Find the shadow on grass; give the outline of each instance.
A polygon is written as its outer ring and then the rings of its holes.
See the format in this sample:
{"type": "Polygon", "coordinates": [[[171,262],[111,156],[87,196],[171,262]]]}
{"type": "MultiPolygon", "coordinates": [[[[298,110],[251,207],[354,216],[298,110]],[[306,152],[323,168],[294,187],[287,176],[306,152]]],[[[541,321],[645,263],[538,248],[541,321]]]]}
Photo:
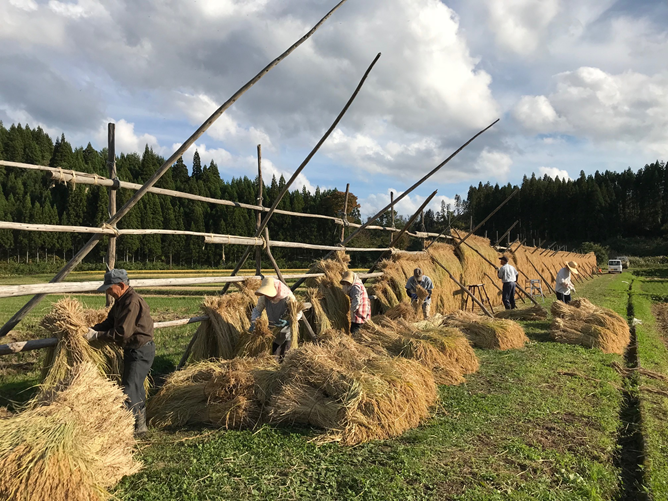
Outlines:
{"type": "Polygon", "coordinates": [[[524,329],[527,336],[531,341],[540,342],[551,342],[549,331],[551,322],[548,320],[542,320],[540,321],[526,321],[520,322],[524,329]]]}
{"type": "Polygon", "coordinates": [[[0,385],[0,405],[5,406],[12,411],[17,411],[16,407],[27,402],[29,400],[35,395],[38,389],[38,385],[39,381],[36,379],[29,379],[20,381],[10,382],[0,385]]]}

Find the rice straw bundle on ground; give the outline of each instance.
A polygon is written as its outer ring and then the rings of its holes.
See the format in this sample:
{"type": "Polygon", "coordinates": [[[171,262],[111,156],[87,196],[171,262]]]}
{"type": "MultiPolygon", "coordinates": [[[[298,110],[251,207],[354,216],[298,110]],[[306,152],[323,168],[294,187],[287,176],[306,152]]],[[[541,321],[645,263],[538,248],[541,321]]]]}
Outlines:
{"type": "Polygon", "coordinates": [[[436,326],[426,323],[422,325],[401,320],[393,321],[389,318],[377,317],[376,321],[367,323],[353,338],[359,343],[372,349],[377,353],[412,359],[433,371],[435,379],[438,384],[454,385],[464,382],[463,375],[475,372],[480,368],[478,360],[468,341],[458,329],[436,326]]]}
{"type": "Polygon", "coordinates": [[[485,316],[481,316],[468,312],[460,311],[453,314],[446,316],[444,320],[444,325],[460,329],[473,345],[479,348],[504,350],[522,348],[528,340],[522,327],[517,323],[511,320],[501,319],[492,319],[485,316]]]}
{"type": "Polygon", "coordinates": [[[417,321],[417,313],[415,308],[409,303],[405,302],[401,302],[387,310],[383,316],[388,318],[392,320],[403,319],[409,321],[417,321]]]}
{"type": "Polygon", "coordinates": [[[400,435],[407,430],[416,426],[429,415],[429,410],[436,400],[436,387],[431,371],[411,360],[378,356],[371,350],[356,343],[347,336],[340,336],[319,345],[307,344],[296,350],[288,353],[280,369],[279,377],[283,383],[270,400],[269,422],[281,424],[304,424],[326,429],[328,433],[322,438],[322,442],[336,441],[346,445],[354,445],[376,439],[384,439],[400,435]]]}
{"type": "Polygon", "coordinates": [[[560,301],[554,301],[552,311],[554,318],[550,333],[552,339],[558,342],[572,344],[577,344],[592,348],[598,348],[607,353],[615,353],[623,355],[630,341],[630,332],[628,324],[622,317],[615,312],[606,308],[597,307],[585,299],[573,301],[568,305],[560,301]]]}
{"type": "MultiPolygon", "coordinates": [[[[321,260],[314,266],[314,273],[325,273],[324,277],[307,279],[306,284],[309,288],[316,288],[320,294],[311,294],[311,302],[315,311],[322,311],[328,319],[331,328],[348,331],[350,326],[350,318],[349,314],[350,304],[349,298],[343,291],[339,281],[347,270],[351,258],[342,251],[338,251],[333,259],[321,260]]],[[[324,327],[319,329],[323,331],[328,329],[324,327]]],[[[326,325],[321,319],[321,325],[326,325]]],[[[319,323],[316,318],[316,326],[319,323]]]]}
{"type": "MultiPolygon", "coordinates": [[[[421,268],[424,274],[430,277],[434,285],[432,295],[431,312],[450,312],[461,308],[462,302],[461,290],[449,277],[446,272],[432,261],[426,253],[409,254],[405,253],[396,253],[389,259],[381,261],[378,268],[385,273],[373,286],[373,292],[378,298],[380,306],[380,313],[384,314],[391,308],[401,303],[410,304],[410,298],[406,295],[405,288],[408,278],[412,276],[415,268],[421,268]]],[[[462,267],[450,244],[434,244],[429,251],[440,262],[458,279],[463,279],[462,267]]]]}
{"type": "Polygon", "coordinates": [[[548,315],[548,311],[544,308],[540,306],[531,306],[531,307],[511,309],[509,310],[502,310],[496,313],[494,317],[501,319],[508,319],[516,321],[524,321],[545,320],[548,315]]]}
{"type": "MultiPolygon", "coordinates": [[[[502,305],[501,295],[494,286],[491,281],[486,275],[490,275],[493,279],[496,275],[494,268],[470,247],[476,250],[486,257],[491,262],[499,266],[499,253],[491,246],[490,242],[487,238],[471,235],[466,239],[465,243],[459,246],[457,250],[462,264],[463,274],[463,278],[461,281],[464,285],[485,284],[486,291],[493,306],[498,306],[502,305]]],[[[453,231],[453,235],[457,235],[457,231],[453,231]]],[[[460,233],[458,236],[465,237],[460,233]]]]}
{"type": "Polygon", "coordinates": [[[73,366],[61,384],[32,402],[26,410],[7,419],[0,419],[0,499],[23,501],[98,501],[110,498],[109,490],[124,476],[136,473],[142,467],[132,456],[134,444],[134,416],[124,406],[125,396],[118,385],[104,378],[94,364],[87,362],[73,366]]]}
{"type": "Polygon", "coordinates": [[[252,292],[251,288],[242,286],[242,291],[219,296],[205,296],[201,309],[208,319],[201,322],[195,334],[196,338],[192,347],[190,361],[198,361],[213,358],[232,359],[236,354],[241,334],[250,329],[250,313],[257,299],[252,292]]]}
{"type": "Polygon", "coordinates": [[[148,403],[147,412],[151,424],[160,428],[200,424],[231,429],[252,428],[261,420],[263,408],[276,381],[276,375],[278,364],[273,356],[267,355],[259,357],[241,357],[230,360],[213,360],[196,363],[170,375],[161,389],[148,403]]]}
{"type": "Polygon", "coordinates": [[[247,330],[240,334],[236,352],[237,356],[254,357],[266,354],[271,354],[272,344],[275,337],[274,331],[269,326],[268,319],[264,311],[262,316],[256,321],[255,328],[252,333],[247,330]]]}

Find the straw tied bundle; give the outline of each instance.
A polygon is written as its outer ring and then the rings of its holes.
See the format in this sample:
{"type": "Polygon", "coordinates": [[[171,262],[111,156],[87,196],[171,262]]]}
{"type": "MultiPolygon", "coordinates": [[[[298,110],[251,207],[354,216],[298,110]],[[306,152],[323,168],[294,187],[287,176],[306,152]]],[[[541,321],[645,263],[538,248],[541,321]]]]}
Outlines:
{"type": "Polygon", "coordinates": [[[555,301],[552,306],[552,313],[554,317],[550,333],[552,339],[558,342],[572,344],[578,344],[592,348],[598,348],[607,353],[615,353],[623,355],[630,341],[630,332],[628,324],[621,316],[609,309],[596,306],[585,299],[573,300],[569,305],[559,301],[555,301]]]}
{"type": "Polygon", "coordinates": [[[214,361],[197,364],[171,376],[160,391],[149,403],[148,411],[152,424],[165,427],[199,423],[227,428],[251,428],[260,423],[311,425],[328,431],[320,440],[352,445],[371,440],[396,436],[415,426],[427,416],[436,399],[436,388],[432,372],[412,360],[394,359],[379,355],[340,332],[319,345],[308,344],[288,352],[280,368],[272,357],[240,358],[228,361],[214,361]]]}
{"type": "Polygon", "coordinates": [[[522,348],[528,340],[522,327],[518,324],[510,320],[500,319],[492,319],[474,314],[469,312],[460,311],[444,317],[442,325],[459,328],[473,345],[479,348],[504,350],[522,348]]]}
{"type": "Polygon", "coordinates": [[[312,323],[318,336],[331,328],[349,331],[350,321],[349,313],[350,307],[350,300],[341,288],[340,281],[343,275],[347,271],[350,258],[344,251],[338,251],[333,259],[322,260],[317,263],[314,270],[315,273],[324,273],[325,276],[307,280],[307,299],[312,305],[311,315],[312,323]]]}
{"type": "Polygon", "coordinates": [[[433,372],[437,384],[457,385],[465,381],[464,375],[476,372],[479,367],[479,362],[471,346],[460,330],[426,322],[411,324],[402,319],[394,321],[386,317],[375,317],[374,321],[368,322],[363,327],[355,336],[355,340],[379,354],[406,358],[414,360],[433,372]]]}
{"type": "Polygon", "coordinates": [[[142,466],[131,457],[134,445],[134,416],[124,406],[125,396],[119,386],[100,375],[99,369],[92,362],[82,362],[70,368],[61,382],[28,404],[27,409],[22,412],[0,420],[0,499],[23,501],[96,501],[110,498],[108,491],[124,476],[136,473],[142,466]]]}

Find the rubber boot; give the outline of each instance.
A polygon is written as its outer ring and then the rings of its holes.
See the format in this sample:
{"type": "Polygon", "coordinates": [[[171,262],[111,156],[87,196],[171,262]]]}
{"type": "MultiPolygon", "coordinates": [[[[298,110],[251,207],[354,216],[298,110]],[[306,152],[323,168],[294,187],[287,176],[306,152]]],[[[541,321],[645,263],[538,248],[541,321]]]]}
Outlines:
{"type": "Polygon", "coordinates": [[[135,429],[134,433],[135,437],[140,437],[144,435],[148,432],[146,421],[146,409],[139,409],[135,414],[135,429]]]}

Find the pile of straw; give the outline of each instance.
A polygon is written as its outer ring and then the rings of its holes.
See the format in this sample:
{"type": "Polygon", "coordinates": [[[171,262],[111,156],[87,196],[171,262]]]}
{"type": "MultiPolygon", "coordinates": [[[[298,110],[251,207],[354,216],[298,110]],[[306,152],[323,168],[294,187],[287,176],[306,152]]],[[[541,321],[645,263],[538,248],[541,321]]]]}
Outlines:
{"type": "Polygon", "coordinates": [[[246,330],[241,333],[238,340],[236,352],[237,356],[254,357],[271,353],[273,341],[275,337],[274,330],[270,328],[266,314],[263,314],[256,322],[255,328],[252,333],[246,330]]]}
{"type": "Polygon", "coordinates": [[[476,372],[480,366],[478,360],[468,341],[458,329],[434,325],[429,322],[409,323],[404,320],[394,321],[385,317],[376,317],[375,321],[366,323],[364,327],[354,335],[354,339],[361,344],[370,348],[378,354],[396,356],[414,360],[432,371],[437,384],[456,385],[465,381],[463,375],[476,372]]]}
{"type": "MultiPolygon", "coordinates": [[[[421,268],[426,276],[430,277],[434,285],[431,307],[432,313],[456,311],[462,307],[462,297],[460,288],[452,281],[444,270],[433,262],[426,253],[409,254],[405,253],[392,254],[391,259],[383,260],[379,265],[380,271],[384,272],[383,276],[377,279],[373,287],[373,293],[377,296],[381,314],[385,314],[392,308],[402,303],[410,305],[410,299],[406,294],[405,287],[406,283],[416,267],[421,268]]],[[[447,244],[434,244],[428,251],[435,257],[457,278],[465,282],[462,266],[451,245],[447,244]]]]}
{"type": "Polygon", "coordinates": [[[335,441],[345,445],[353,445],[376,439],[384,439],[400,435],[405,431],[416,426],[429,415],[429,410],[436,400],[436,386],[431,371],[411,360],[379,356],[370,349],[359,345],[347,336],[339,336],[319,345],[308,344],[295,351],[289,352],[280,368],[279,377],[283,383],[270,399],[269,422],[284,424],[304,424],[326,429],[328,433],[319,441],[326,442],[335,441]]]}
{"type": "Polygon", "coordinates": [[[507,319],[517,321],[525,321],[544,320],[548,317],[548,312],[544,307],[534,305],[526,308],[519,308],[507,310],[502,310],[496,313],[494,317],[501,319],[507,319]]]}
{"type": "Polygon", "coordinates": [[[170,375],[161,389],[148,403],[147,412],[151,424],[160,428],[200,424],[230,429],[253,428],[261,419],[264,406],[276,381],[277,363],[274,357],[266,355],[259,357],[242,357],[229,360],[215,360],[196,363],[170,375]]]}
{"type": "Polygon", "coordinates": [[[109,491],[122,477],[136,473],[142,467],[132,456],[134,444],[134,416],[124,406],[125,396],[116,384],[103,378],[94,364],[85,361],[71,368],[61,383],[29,404],[27,410],[6,419],[0,419],[0,499],[27,501],[100,501],[110,498],[109,491]]]}
{"type": "Polygon", "coordinates": [[[315,326],[315,331],[318,336],[330,328],[341,330],[348,332],[350,325],[350,301],[347,295],[343,292],[340,282],[343,275],[347,270],[351,258],[342,251],[338,251],[333,259],[321,260],[314,266],[314,273],[325,273],[324,277],[307,279],[306,284],[309,288],[307,300],[312,303],[311,324],[315,326]]]}
{"type": "Polygon", "coordinates": [[[460,329],[473,345],[479,348],[504,350],[522,348],[528,340],[522,327],[517,323],[511,320],[501,319],[492,319],[484,316],[480,316],[469,312],[460,311],[453,314],[446,316],[443,321],[444,325],[460,329]]]}
{"type": "Polygon", "coordinates": [[[242,334],[248,331],[250,324],[250,314],[256,303],[257,297],[253,294],[260,284],[259,279],[248,279],[238,285],[241,291],[220,296],[206,296],[200,310],[210,318],[200,323],[195,334],[196,338],[191,351],[190,361],[199,361],[214,358],[231,359],[236,356],[242,334]]]}
{"type": "MultiPolygon", "coordinates": [[[[45,391],[54,387],[62,381],[70,369],[80,362],[93,362],[102,374],[120,383],[123,372],[123,356],[122,349],[111,341],[95,340],[89,343],[84,337],[88,328],[104,320],[108,314],[106,309],[97,310],[85,309],[79,301],[69,297],[65,297],[54,304],[50,312],[43,318],[41,325],[59,340],[57,345],[46,350],[41,373],[41,390],[45,391]]],[[[144,383],[145,390],[150,389],[150,381],[148,376],[144,383]]]]}
{"type": "Polygon", "coordinates": [[[560,343],[577,344],[592,348],[598,348],[607,353],[614,353],[623,355],[630,341],[630,332],[628,324],[622,317],[612,310],[596,306],[584,298],[570,302],[569,306],[560,301],[555,301],[552,306],[552,313],[554,317],[550,333],[552,339],[560,343]]]}

